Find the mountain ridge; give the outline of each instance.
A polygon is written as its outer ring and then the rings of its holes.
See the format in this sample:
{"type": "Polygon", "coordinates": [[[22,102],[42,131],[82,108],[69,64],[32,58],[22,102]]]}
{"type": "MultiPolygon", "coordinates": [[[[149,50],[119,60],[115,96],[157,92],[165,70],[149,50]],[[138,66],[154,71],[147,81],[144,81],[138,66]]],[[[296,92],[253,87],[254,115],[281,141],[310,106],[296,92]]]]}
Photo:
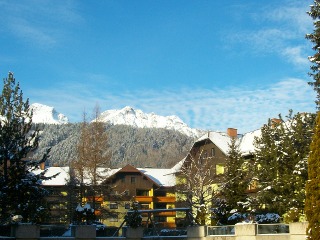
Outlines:
{"type": "MultiPolygon", "coordinates": [[[[140,128],[161,128],[169,130],[174,130],[193,138],[198,138],[205,132],[202,130],[191,128],[178,117],[174,115],[168,116],[164,116],[158,115],[154,113],[145,113],[139,109],[135,109],[129,106],[127,106],[121,109],[116,109],[103,111],[99,116],[97,120],[103,122],[113,125],[125,125],[140,128]]],[[[33,123],[54,124],[65,124],[69,123],[68,118],[63,114],[59,113],[52,107],[38,103],[33,103],[30,107],[33,111],[33,123]]]]}

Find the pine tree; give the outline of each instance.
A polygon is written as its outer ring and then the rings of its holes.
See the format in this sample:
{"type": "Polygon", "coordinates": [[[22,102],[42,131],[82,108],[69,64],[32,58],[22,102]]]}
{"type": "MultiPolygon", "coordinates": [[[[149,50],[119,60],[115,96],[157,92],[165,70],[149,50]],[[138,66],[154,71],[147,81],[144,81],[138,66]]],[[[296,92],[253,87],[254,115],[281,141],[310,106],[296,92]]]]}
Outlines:
{"type": "MultiPolygon", "coordinates": [[[[258,181],[259,183],[260,190],[257,195],[257,201],[261,204],[268,203],[268,207],[270,208],[274,195],[274,189],[270,190],[271,186],[278,176],[278,165],[277,161],[278,151],[277,145],[275,140],[279,138],[279,137],[275,130],[277,123],[271,120],[261,128],[261,137],[257,138],[254,143],[256,147],[255,155],[254,176],[258,181]]],[[[271,212],[275,210],[271,208],[271,212]]],[[[259,209],[261,207],[255,206],[259,209]]]]}
{"type": "Polygon", "coordinates": [[[22,221],[27,222],[39,222],[46,215],[46,206],[43,198],[49,193],[41,187],[41,180],[48,179],[45,175],[45,171],[35,171],[39,168],[40,164],[45,162],[49,152],[49,149],[40,160],[32,160],[28,157],[38,146],[39,139],[38,130],[32,130],[32,113],[29,108],[29,100],[23,101],[23,95],[18,82],[16,84],[13,74],[9,73],[7,78],[5,78],[2,92],[0,98],[0,163],[1,167],[0,176],[0,200],[1,222],[9,222],[12,215],[20,215],[23,217],[22,221]]]}
{"type": "Polygon", "coordinates": [[[313,33],[309,34],[306,35],[306,38],[310,40],[311,43],[313,43],[313,47],[312,48],[315,52],[315,54],[309,58],[312,64],[310,68],[311,72],[309,74],[314,80],[313,82],[309,82],[309,83],[314,89],[317,94],[316,105],[317,103],[317,107],[319,110],[320,104],[320,74],[319,70],[320,66],[320,1],[318,0],[314,0],[314,5],[310,5],[310,11],[307,12],[314,21],[313,23],[314,27],[314,29],[313,33]]]}
{"type": "Polygon", "coordinates": [[[286,120],[282,120],[281,114],[277,120],[270,120],[261,130],[261,137],[255,140],[256,149],[255,162],[255,176],[259,180],[260,190],[257,194],[258,199],[261,204],[265,204],[268,211],[277,213],[281,215],[288,211],[291,208],[296,208],[301,212],[304,210],[305,186],[307,180],[306,161],[309,152],[309,148],[313,133],[314,120],[315,116],[312,114],[297,114],[293,116],[291,110],[286,120]]]}
{"type": "Polygon", "coordinates": [[[226,160],[226,171],[222,185],[221,193],[224,197],[229,210],[236,210],[241,213],[246,212],[247,208],[247,204],[246,203],[247,199],[246,192],[245,192],[249,185],[248,170],[246,166],[245,167],[245,162],[242,156],[240,151],[238,142],[236,138],[232,138],[229,146],[228,157],[226,160]]]}
{"type": "MultiPolygon", "coordinates": [[[[305,210],[307,218],[309,224],[307,229],[308,239],[314,239],[312,240],[320,239],[320,208],[319,204],[320,200],[320,190],[319,188],[320,182],[319,178],[320,174],[320,155],[319,151],[320,147],[320,112],[318,111],[314,135],[312,141],[310,148],[310,154],[308,160],[308,181],[306,187],[306,191],[305,210]]],[[[309,58],[312,64],[310,68],[311,70],[310,76],[312,76],[314,81],[310,83],[314,88],[317,94],[316,103],[319,111],[320,105],[320,36],[320,0],[315,0],[313,5],[310,6],[310,10],[308,13],[314,21],[314,29],[313,33],[306,35],[306,38],[310,40],[313,44],[312,48],[315,52],[313,56],[309,58]]]]}

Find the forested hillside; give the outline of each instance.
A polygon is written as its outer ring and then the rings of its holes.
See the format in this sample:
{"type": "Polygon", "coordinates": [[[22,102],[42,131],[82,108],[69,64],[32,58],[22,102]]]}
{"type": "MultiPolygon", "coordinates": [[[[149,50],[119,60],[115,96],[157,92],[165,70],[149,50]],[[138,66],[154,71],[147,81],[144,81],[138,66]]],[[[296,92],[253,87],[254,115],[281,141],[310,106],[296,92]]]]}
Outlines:
{"type": "MultiPolygon", "coordinates": [[[[105,150],[108,151],[111,157],[112,167],[122,167],[129,164],[139,167],[147,167],[162,168],[171,167],[186,156],[195,140],[176,131],[154,128],[136,128],[124,125],[106,125],[106,129],[108,136],[108,140],[109,148],[105,150]]],[[[79,140],[80,132],[80,123],[76,124],[64,124],[60,125],[50,124],[42,124],[38,125],[41,130],[41,137],[39,147],[32,158],[40,158],[47,148],[52,148],[48,160],[49,166],[67,166],[70,162],[76,158],[77,145],[79,140]]]]}

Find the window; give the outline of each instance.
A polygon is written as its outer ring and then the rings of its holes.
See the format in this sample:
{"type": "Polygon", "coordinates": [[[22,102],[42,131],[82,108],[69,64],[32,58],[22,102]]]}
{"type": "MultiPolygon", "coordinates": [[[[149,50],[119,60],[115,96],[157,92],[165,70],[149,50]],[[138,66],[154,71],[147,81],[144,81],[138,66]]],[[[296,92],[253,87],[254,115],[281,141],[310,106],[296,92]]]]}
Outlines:
{"type": "Polygon", "coordinates": [[[215,149],[213,147],[211,150],[211,157],[215,156],[215,149]]]}
{"type": "Polygon", "coordinates": [[[135,183],[135,179],[136,181],[135,177],[131,177],[131,183],[135,183]]]}
{"type": "Polygon", "coordinates": [[[216,167],[216,175],[224,174],[225,171],[224,166],[223,164],[217,164],[216,167]]]}
{"type": "Polygon", "coordinates": [[[110,203],[110,209],[118,209],[118,204],[116,203],[110,203]]]}
{"type": "Polygon", "coordinates": [[[149,196],[149,190],[137,189],[136,192],[136,196],[149,196]]]}

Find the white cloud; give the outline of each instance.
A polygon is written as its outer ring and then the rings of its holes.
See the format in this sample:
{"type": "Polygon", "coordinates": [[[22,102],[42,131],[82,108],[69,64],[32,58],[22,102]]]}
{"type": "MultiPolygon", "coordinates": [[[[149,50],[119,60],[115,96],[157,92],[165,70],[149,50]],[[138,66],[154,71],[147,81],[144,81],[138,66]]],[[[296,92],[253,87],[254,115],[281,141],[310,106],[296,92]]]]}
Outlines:
{"type": "Polygon", "coordinates": [[[308,59],[304,54],[307,51],[303,51],[305,47],[301,46],[297,46],[295,47],[288,47],[283,50],[282,55],[286,57],[287,59],[293,63],[298,66],[302,66],[300,65],[306,66],[310,63],[308,59]]]}
{"type": "Polygon", "coordinates": [[[287,61],[297,66],[303,65],[305,68],[308,63],[307,59],[309,48],[306,47],[307,40],[305,40],[305,35],[312,31],[312,20],[306,12],[308,10],[308,4],[303,1],[288,1],[284,4],[280,4],[276,9],[273,5],[266,4],[264,7],[254,9],[254,14],[252,14],[252,19],[257,26],[254,30],[246,28],[246,25],[241,29],[235,32],[233,28],[228,38],[233,45],[235,45],[239,43],[245,45],[252,50],[251,53],[258,54],[274,54],[284,58],[287,61]]]}
{"type": "Polygon", "coordinates": [[[76,89],[72,86],[66,87],[62,90],[38,90],[25,92],[25,95],[30,97],[31,102],[38,102],[55,107],[57,111],[65,114],[73,121],[80,121],[84,108],[89,114],[97,102],[100,105],[101,111],[112,109],[119,109],[125,106],[131,106],[149,113],[153,112],[159,115],[177,115],[190,126],[196,128],[225,131],[229,127],[238,128],[239,132],[242,133],[254,130],[262,126],[270,118],[278,117],[278,114],[286,115],[291,108],[295,112],[315,112],[315,94],[312,89],[305,80],[292,78],[283,80],[274,85],[263,88],[255,89],[249,89],[245,86],[237,88],[219,89],[188,89],[190,88],[175,90],[151,90],[123,92],[117,94],[103,90],[88,95],[90,87],[83,85],[78,85],[76,89]]]}
{"type": "Polygon", "coordinates": [[[0,0],[0,12],[1,13],[0,23],[2,27],[1,31],[5,32],[6,34],[10,33],[21,41],[33,44],[34,46],[50,47],[56,44],[67,32],[68,26],[82,22],[83,20],[76,10],[76,3],[72,0],[60,1],[38,0],[32,0],[20,2],[21,1],[16,1],[0,0]]]}

